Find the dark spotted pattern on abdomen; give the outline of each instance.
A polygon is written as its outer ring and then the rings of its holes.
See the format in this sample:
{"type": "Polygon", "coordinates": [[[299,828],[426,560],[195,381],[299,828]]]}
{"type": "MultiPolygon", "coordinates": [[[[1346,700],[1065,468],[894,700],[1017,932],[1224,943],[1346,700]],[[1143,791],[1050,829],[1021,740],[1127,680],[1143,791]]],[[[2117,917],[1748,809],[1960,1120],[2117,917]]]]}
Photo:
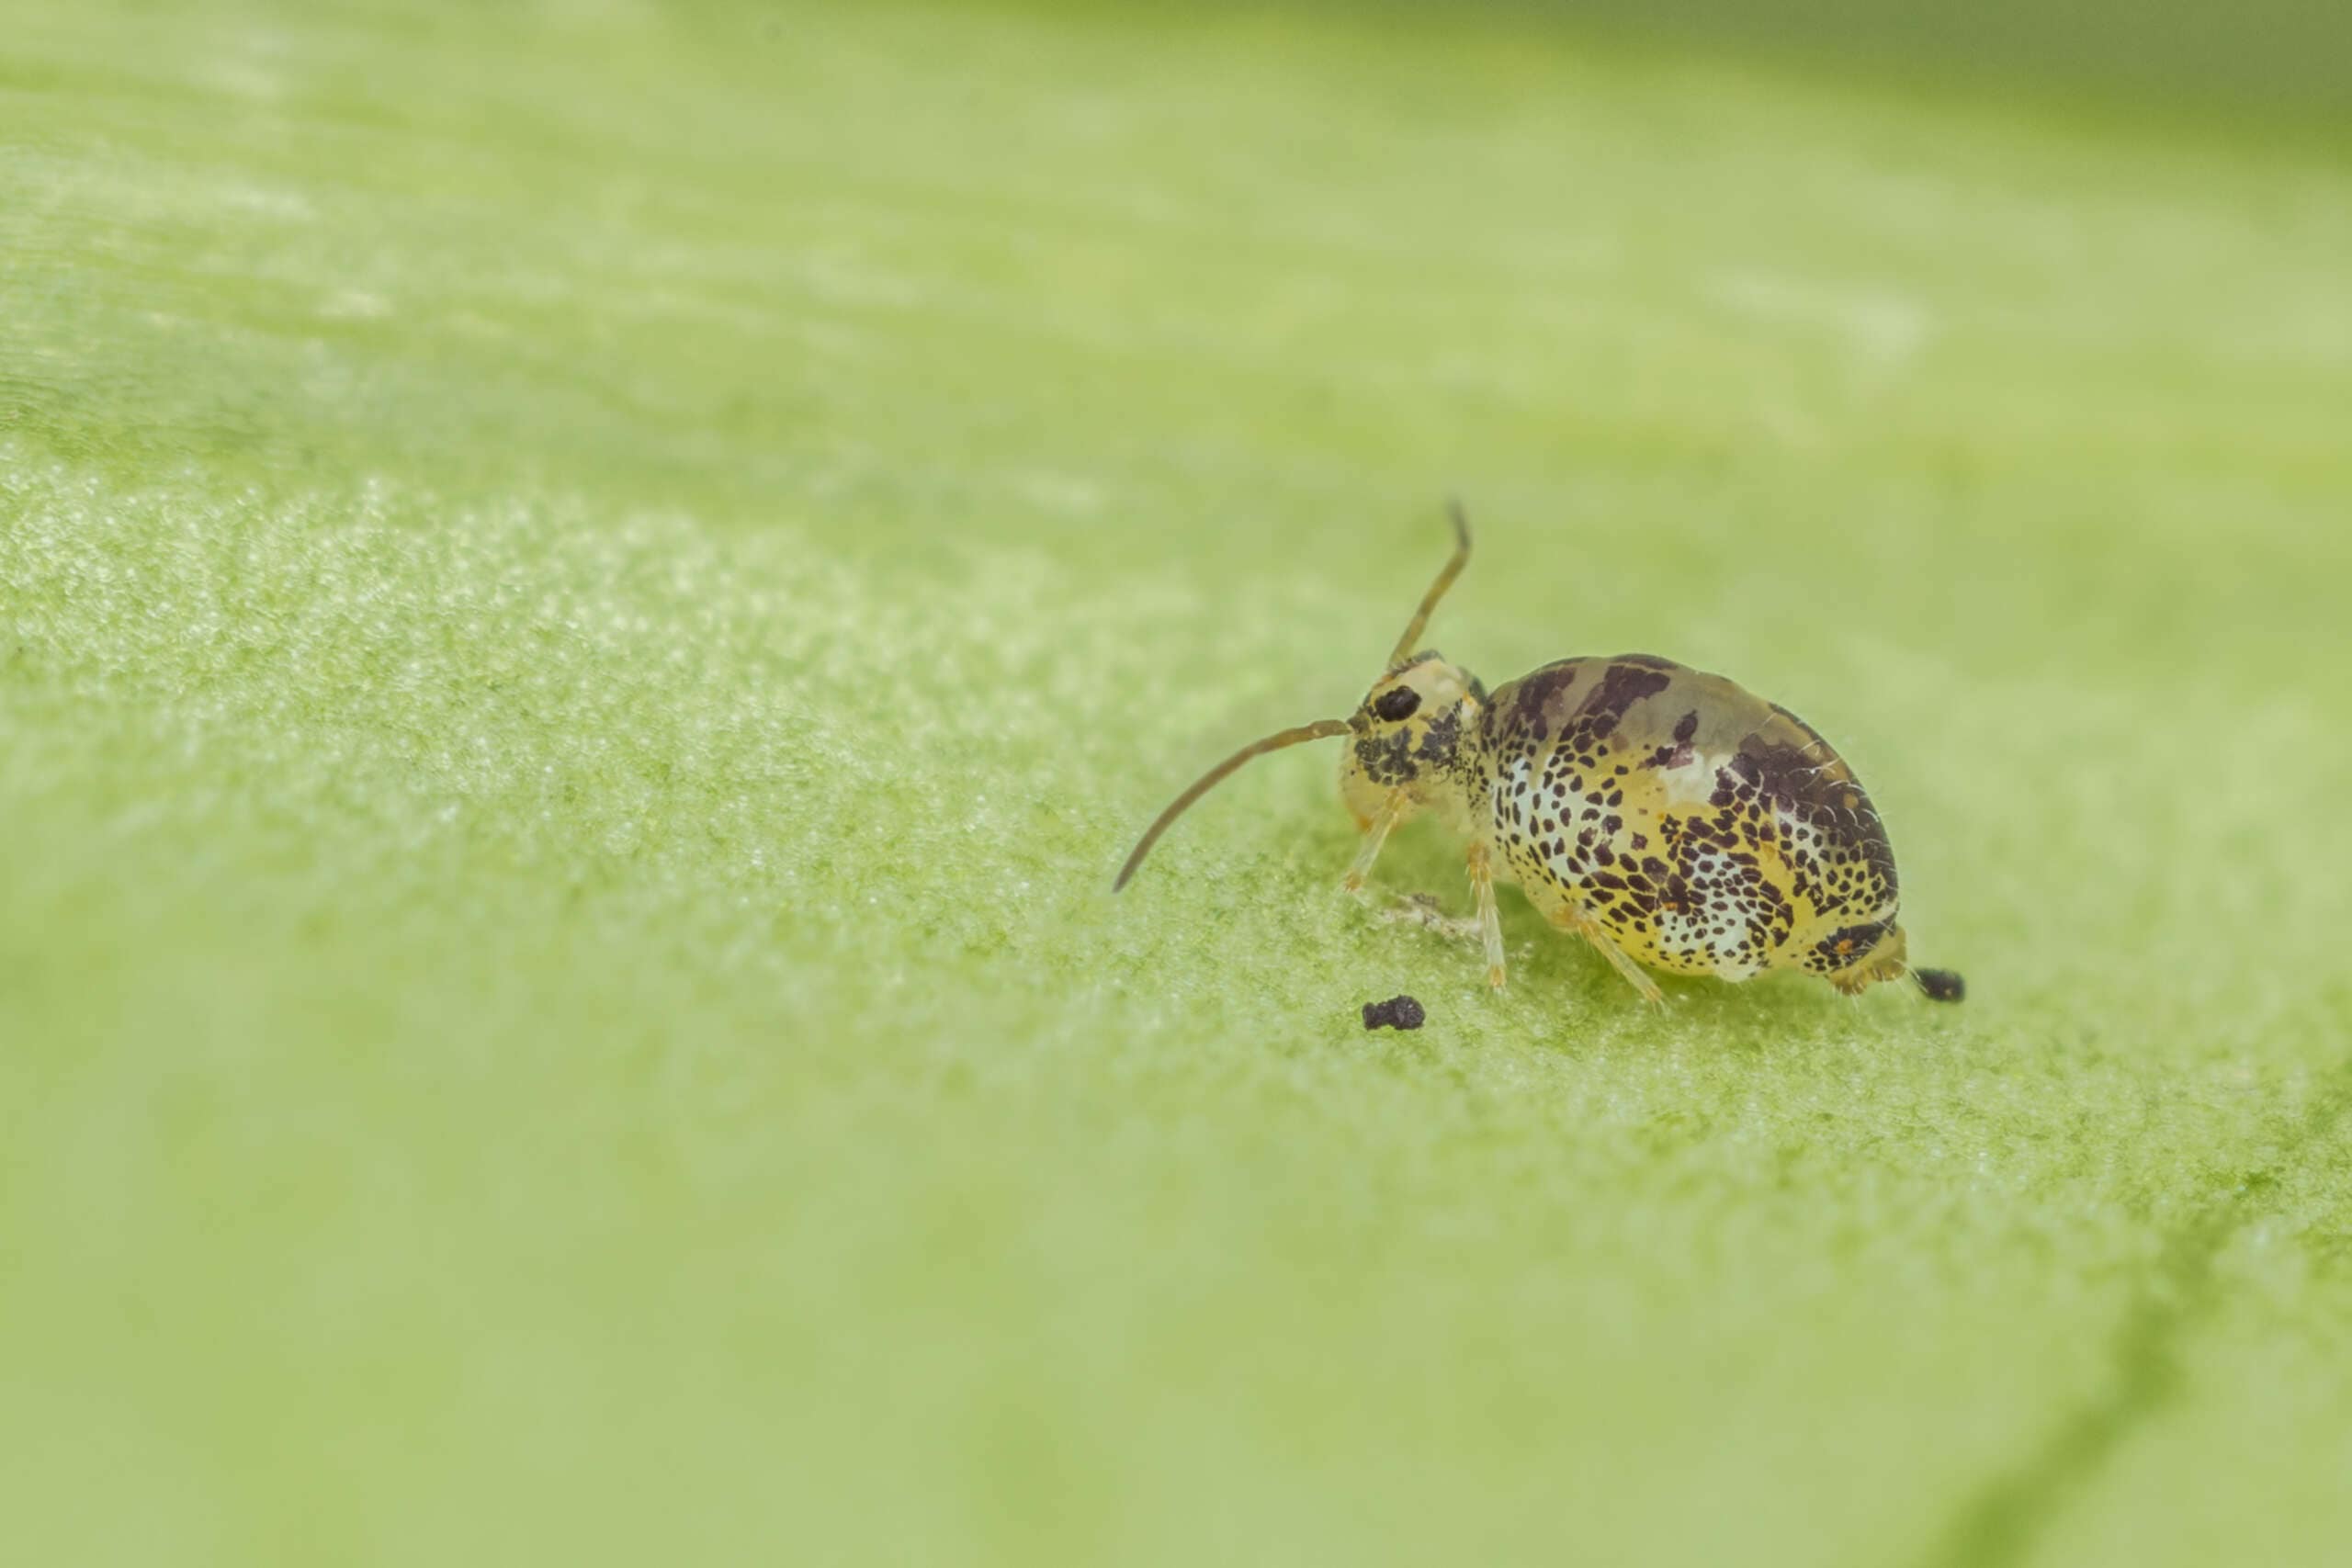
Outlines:
{"type": "Polygon", "coordinates": [[[1549,916],[1566,924],[1577,914],[1592,919],[1634,959],[1666,970],[1741,978],[1775,967],[1830,975],[1859,964],[1894,926],[1898,896],[1892,851],[1875,809],[1849,768],[1810,726],[1726,680],[1647,655],[1562,660],[1497,691],[1483,720],[1494,767],[1494,841],[1506,871],[1549,916]]]}

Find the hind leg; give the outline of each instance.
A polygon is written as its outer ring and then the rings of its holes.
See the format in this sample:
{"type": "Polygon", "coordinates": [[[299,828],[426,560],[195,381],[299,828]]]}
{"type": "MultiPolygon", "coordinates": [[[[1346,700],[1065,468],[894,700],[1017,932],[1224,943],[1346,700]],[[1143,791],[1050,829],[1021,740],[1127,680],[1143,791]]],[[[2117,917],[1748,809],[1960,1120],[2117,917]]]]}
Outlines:
{"type": "Polygon", "coordinates": [[[1621,949],[1608,931],[1579,906],[1569,902],[1549,915],[1555,925],[1582,937],[1600,953],[1619,974],[1636,989],[1646,1004],[1663,1006],[1663,993],[1652,976],[1621,949]]]}
{"type": "Polygon", "coordinates": [[[1487,964],[1487,982],[1493,989],[1502,989],[1506,984],[1505,952],[1495,893],[1495,886],[1489,852],[1485,843],[1474,843],[1467,852],[1468,867],[1476,904],[1476,924],[1487,964]]]}

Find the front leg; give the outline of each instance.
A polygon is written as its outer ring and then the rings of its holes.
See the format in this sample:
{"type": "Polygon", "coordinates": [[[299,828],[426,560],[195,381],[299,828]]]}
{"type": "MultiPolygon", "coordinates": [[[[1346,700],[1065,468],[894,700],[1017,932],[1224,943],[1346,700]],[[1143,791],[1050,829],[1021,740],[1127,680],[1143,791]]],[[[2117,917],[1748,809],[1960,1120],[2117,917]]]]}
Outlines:
{"type": "Polygon", "coordinates": [[[1403,790],[1390,792],[1365,829],[1360,848],[1343,879],[1343,888],[1350,893],[1361,892],[1388,835],[1402,818],[1408,805],[1408,796],[1403,790]]]}
{"type": "MultiPolygon", "coordinates": [[[[1361,896],[1371,869],[1390,833],[1409,809],[1409,798],[1404,791],[1391,792],[1364,829],[1361,846],[1342,882],[1347,892],[1361,896]]],[[[1482,930],[1476,921],[1447,918],[1435,897],[1426,893],[1395,897],[1392,907],[1380,912],[1385,920],[1400,922],[1408,921],[1455,939],[1477,939],[1482,930]]],[[[1490,952],[1498,952],[1498,936],[1488,942],[1490,952]]]]}
{"type": "Polygon", "coordinates": [[[1485,843],[1472,843],[1467,852],[1468,867],[1476,905],[1476,919],[1487,962],[1487,980],[1490,987],[1498,990],[1506,985],[1505,952],[1495,894],[1495,886],[1489,850],[1485,843]]]}

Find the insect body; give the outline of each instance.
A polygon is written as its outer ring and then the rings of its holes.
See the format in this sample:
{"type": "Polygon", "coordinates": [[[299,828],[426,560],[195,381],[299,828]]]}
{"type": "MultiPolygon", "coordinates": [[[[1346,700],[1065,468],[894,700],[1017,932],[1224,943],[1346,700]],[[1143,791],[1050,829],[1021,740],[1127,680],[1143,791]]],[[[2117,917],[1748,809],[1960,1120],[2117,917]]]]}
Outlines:
{"type": "Polygon", "coordinates": [[[1216,784],[1255,756],[1310,739],[1345,737],[1340,796],[1364,835],[1344,885],[1360,890],[1389,832],[1416,815],[1431,813],[1464,838],[1490,984],[1506,980],[1495,885],[1514,882],[1552,925],[1587,939],[1650,1001],[1661,996],[1646,968],[1740,981],[1776,969],[1816,974],[1850,995],[1880,981],[1911,975],[1931,998],[1957,999],[1960,976],[1907,965],[1894,854],[1882,821],[1858,778],[1827,741],[1793,714],[1726,679],[1648,655],[1565,659],[1490,692],[1471,673],[1415,644],[1471,550],[1467,525],[1455,510],[1456,551],[1424,597],[1382,677],[1352,716],[1285,730],[1237,752],[1177,798],[1143,835],[1117,878],[1123,887],[1168,824],[1216,784]]]}

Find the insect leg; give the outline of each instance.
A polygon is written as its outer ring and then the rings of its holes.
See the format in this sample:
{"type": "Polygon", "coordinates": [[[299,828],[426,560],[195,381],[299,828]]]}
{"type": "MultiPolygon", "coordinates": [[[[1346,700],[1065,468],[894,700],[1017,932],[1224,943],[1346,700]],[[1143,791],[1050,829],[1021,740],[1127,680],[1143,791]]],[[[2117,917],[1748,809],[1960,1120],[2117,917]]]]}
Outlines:
{"type": "Polygon", "coordinates": [[[1663,994],[1652,976],[1623,952],[1602,926],[1581,908],[1572,905],[1559,920],[1560,924],[1582,936],[1606,958],[1621,976],[1635,987],[1646,1003],[1656,1006],[1663,1006],[1663,994]]]}
{"type": "Polygon", "coordinates": [[[1477,942],[1481,937],[1481,930],[1476,919],[1456,919],[1446,916],[1435,896],[1424,893],[1396,897],[1390,908],[1381,911],[1381,919],[1393,923],[1413,923],[1449,938],[1477,942]]]}
{"type": "Polygon", "coordinates": [[[1407,804],[1407,797],[1403,791],[1395,791],[1388,795],[1366,829],[1359,850],[1343,879],[1343,888],[1350,893],[1360,892],[1390,832],[1401,818],[1407,804]]]}
{"type": "Polygon", "coordinates": [[[1494,881],[1488,849],[1485,843],[1472,843],[1467,852],[1469,873],[1476,903],[1477,921],[1488,965],[1487,980],[1490,987],[1498,990],[1506,985],[1505,951],[1496,900],[1494,881]]]}

